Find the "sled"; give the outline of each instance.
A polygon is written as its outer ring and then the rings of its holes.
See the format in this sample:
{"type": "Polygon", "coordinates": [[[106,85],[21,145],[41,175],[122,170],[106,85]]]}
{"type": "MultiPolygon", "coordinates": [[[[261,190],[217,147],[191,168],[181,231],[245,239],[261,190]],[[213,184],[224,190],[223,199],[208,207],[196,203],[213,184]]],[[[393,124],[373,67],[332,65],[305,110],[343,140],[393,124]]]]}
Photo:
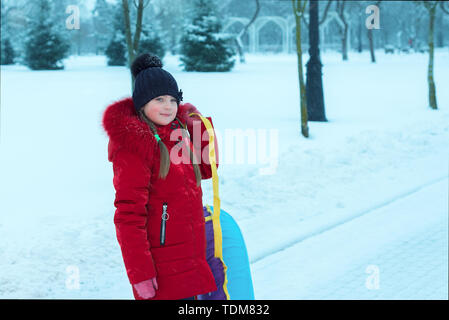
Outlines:
{"type": "Polygon", "coordinates": [[[246,246],[240,228],[230,214],[220,208],[220,204],[214,140],[214,130],[209,120],[198,113],[190,113],[200,117],[206,128],[209,134],[209,156],[212,172],[213,196],[213,206],[205,205],[203,209],[204,214],[207,246],[206,247],[206,258],[215,279],[217,290],[206,294],[198,295],[196,300],[254,300],[254,291],[252,282],[251,271],[246,246]]]}

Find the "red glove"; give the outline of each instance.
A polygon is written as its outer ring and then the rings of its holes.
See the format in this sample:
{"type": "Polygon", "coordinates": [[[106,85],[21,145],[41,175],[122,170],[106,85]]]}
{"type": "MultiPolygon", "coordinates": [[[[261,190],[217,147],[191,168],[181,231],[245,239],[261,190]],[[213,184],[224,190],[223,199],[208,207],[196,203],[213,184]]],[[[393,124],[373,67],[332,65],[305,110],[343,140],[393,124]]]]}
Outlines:
{"type": "Polygon", "coordinates": [[[133,285],[139,296],[143,298],[143,299],[147,299],[151,298],[155,296],[155,292],[158,288],[156,277],[152,278],[138,283],[133,285]]]}
{"type": "Polygon", "coordinates": [[[197,113],[201,115],[202,115],[197,108],[193,105],[189,103],[185,103],[180,111],[180,117],[183,122],[185,122],[188,128],[193,128],[193,120],[201,122],[201,119],[197,116],[195,115],[189,116],[190,113],[197,113]]]}

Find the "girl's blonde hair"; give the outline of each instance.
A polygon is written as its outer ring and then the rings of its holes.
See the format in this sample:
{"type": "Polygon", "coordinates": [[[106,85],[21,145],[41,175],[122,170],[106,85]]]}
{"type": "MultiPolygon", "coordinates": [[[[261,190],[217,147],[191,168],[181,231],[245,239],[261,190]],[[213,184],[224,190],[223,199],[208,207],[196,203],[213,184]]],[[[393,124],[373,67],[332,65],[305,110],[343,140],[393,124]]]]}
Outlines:
{"type": "MultiPolygon", "coordinates": [[[[161,139],[160,141],[159,139],[158,144],[160,152],[160,163],[159,178],[165,179],[168,174],[170,166],[170,159],[168,150],[166,146],[161,139]]],[[[193,165],[194,172],[196,178],[197,186],[201,186],[201,180],[202,178],[200,169],[197,161],[194,161],[195,156],[191,148],[186,148],[189,150],[189,154],[190,160],[193,165]]],[[[145,114],[142,107],[138,113],[140,119],[146,123],[147,123],[151,131],[154,135],[158,133],[155,125],[153,121],[148,118],[145,114]]],[[[187,136],[187,131],[185,126],[176,116],[176,119],[181,126],[181,132],[184,140],[187,136]]]]}

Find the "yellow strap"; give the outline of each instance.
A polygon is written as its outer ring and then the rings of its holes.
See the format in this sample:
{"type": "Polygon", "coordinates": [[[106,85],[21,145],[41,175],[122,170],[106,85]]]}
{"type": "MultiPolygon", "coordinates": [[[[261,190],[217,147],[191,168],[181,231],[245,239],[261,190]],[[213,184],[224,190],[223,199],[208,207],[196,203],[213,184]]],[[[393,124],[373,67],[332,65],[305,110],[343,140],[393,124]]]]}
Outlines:
{"type": "Polygon", "coordinates": [[[222,248],[221,244],[222,240],[222,234],[219,217],[220,217],[220,207],[219,190],[218,177],[216,165],[216,160],[214,138],[214,131],[212,126],[209,120],[201,115],[197,113],[190,113],[189,116],[196,115],[200,117],[204,124],[206,128],[209,135],[209,162],[211,166],[212,173],[213,189],[213,216],[212,218],[214,222],[213,225],[214,229],[215,257],[222,257],[222,248]]]}
{"type": "Polygon", "coordinates": [[[223,289],[227,300],[230,300],[230,296],[227,287],[228,280],[227,277],[227,267],[223,259],[222,248],[222,233],[220,221],[220,206],[218,177],[216,165],[215,143],[213,127],[208,119],[197,113],[190,113],[189,116],[194,115],[198,115],[203,122],[206,128],[209,135],[209,162],[211,166],[213,185],[213,194],[214,198],[213,213],[211,211],[209,205],[206,205],[207,210],[210,212],[210,216],[206,217],[205,221],[213,220],[212,221],[214,233],[214,256],[220,259],[223,265],[224,269],[224,278],[223,289]]]}

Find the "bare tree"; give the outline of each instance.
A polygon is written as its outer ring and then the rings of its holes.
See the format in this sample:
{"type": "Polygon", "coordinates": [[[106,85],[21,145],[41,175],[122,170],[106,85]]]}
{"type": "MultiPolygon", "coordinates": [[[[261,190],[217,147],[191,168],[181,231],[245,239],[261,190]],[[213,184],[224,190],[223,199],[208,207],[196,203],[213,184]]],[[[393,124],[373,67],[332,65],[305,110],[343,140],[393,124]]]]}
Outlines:
{"type": "Polygon", "coordinates": [[[332,0],[328,0],[328,1],[325,8],[324,12],[319,22],[320,25],[324,23],[325,22],[327,18],[327,14],[329,10],[331,3],[332,5],[332,0]]]}
{"type": "Polygon", "coordinates": [[[435,110],[439,108],[437,107],[436,94],[436,90],[433,73],[434,67],[434,25],[436,9],[438,5],[439,1],[420,1],[421,4],[427,9],[429,16],[428,44],[429,50],[429,57],[427,78],[428,82],[428,90],[429,104],[430,108],[435,110]]]}
{"type": "Polygon", "coordinates": [[[296,45],[297,49],[299,85],[300,93],[300,102],[301,124],[301,132],[304,137],[309,137],[308,123],[307,114],[307,108],[306,91],[304,79],[303,64],[302,58],[301,35],[301,18],[303,17],[307,0],[292,0],[293,12],[295,16],[296,28],[296,45]]]}
{"type": "Polygon", "coordinates": [[[249,22],[239,33],[236,37],[235,40],[236,45],[240,60],[241,63],[245,63],[245,59],[243,49],[243,45],[241,40],[243,36],[244,36],[248,29],[253,23],[256,19],[259,13],[260,9],[260,4],[259,0],[255,0],[256,4],[256,10],[253,16],[249,22]]]}
{"type": "MultiPolygon", "coordinates": [[[[122,0],[122,5],[124,17],[125,29],[125,34],[127,43],[128,55],[128,65],[129,69],[134,60],[137,53],[139,44],[142,27],[142,19],[144,8],[147,7],[151,0],[146,0],[144,4],[144,0],[138,0],[138,4],[135,0],[132,1],[137,10],[136,26],[135,29],[134,37],[132,36],[131,27],[129,7],[128,0],[122,0]]],[[[131,72],[132,91],[134,89],[134,80],[131,72]]]]}
{"type": "Polygon", "coordinates": [[[344,60],[348,60],[348,45],[347,47],[348,39],[348,34],[349,24],[346,17],[345,11],[345,7],[346,1],[342,0],[337,0],[336,3],[336,10],[340,19],[343,23],[343,27],[341,31],[342,37],[342,59],[344,60]]]}
{"type": "MultiPolygon", "coordinates": [[[[368,28],[367,33],[369,46],[371,59],[371,62],[374,63],[376,62],[374,47],[373,36],[373,30],[372,28],[368,28]]],[[[381,0],[380,0],[375,3],[375,6],[379,7],[381,2],[381,0]]]]}
{"type": "MultiPolygon", "coordinates": [[[[323,13],[321,19],[319,19],[319,25],[323,24],[326,21],[328,12],[330,7],[333,2],[333,0],[328,0],[328,1],[325,8],[323,13]]],[[[301,19],[307,27],[308,29],[309,27],[309,22],[305,17],[305,15],[303,15],[302,14],[301,19]]],[[[306,3],[308,4],[309,2],[306,3]]],[[[307,4],[306,6],[307,9],[307,4]]]]}
{"type": "Polygon", "coordinates": [[[441,1],[440,3],[440,7],[443,12],[449,15],[449,1],[445,0],[447,1],[441,1]]]}
{"type": "Polygon", "coordinates": [[[364,3],[362,2],[356,2],[355,5],[357,8],[357,15],[356,13],[357,19],[357,39],[358,41],[357,46],[357,50],[360,54],[363,50],[363,46],[362,42],[363,36],[362,38],[363,32],[363,30],[365,26],[364,20],[365,22],[364,9],[363,11],[364,3]]]}

